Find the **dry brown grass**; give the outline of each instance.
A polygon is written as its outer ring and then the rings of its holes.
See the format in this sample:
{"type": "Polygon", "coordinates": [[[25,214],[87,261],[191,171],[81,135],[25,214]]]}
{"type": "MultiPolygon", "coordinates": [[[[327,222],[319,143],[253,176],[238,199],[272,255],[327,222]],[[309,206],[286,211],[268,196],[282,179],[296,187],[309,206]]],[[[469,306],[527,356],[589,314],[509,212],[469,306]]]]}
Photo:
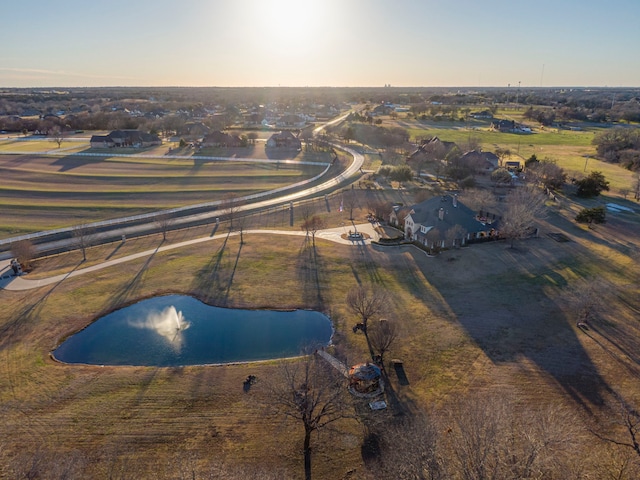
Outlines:
{"type": "MultiPolygon", "coordinates": [[[[163,152],[142,152],[158,155],[162,158],[125,157],[109,157],[114,153],[122,154],[126,152],[109,150],[104,157],[86,157],[78,156],[52,157],[37,155],[0,155],[0,170],[3,180],[0,190],[0,207],[3,213],[0,219],[0,238],[14,236],[35,231],[66,227],[78,224],[133,215],[152,211],[220,200],[231,191],[239,195],[248,195],[283,187],[311,178],[324,170],[324,165],[306,165],[245,162],[227,162],[210,160],[196,156],[181,158],[165,158],[166,146],[163,152]]],[[[228,158],[237,158],[285,160],[294,162],[309,161],[327,164],[332,159],[328,153],[287,151],[277,152],[278,158],[267,152],[263,144],[249,149],[217,149],[207,154],[228,158]]],[[[133,154],[141,154],[139,150],[131,149],[133,154]]],[[[186,152],[173,152],[177,155],[186,152]]]]}
{"type": "MultiPolygon", "coordinates": [[[[598,411],[610,388],[630,396],[639,394],[638,318],[638,251],[640,240],[638,224],[621,216],[592,231],[575,225],[568,207],[552,214],[542,226],[542,237],[521,242],[513,250],[503,243],[477,245],[431,258],[413,247],[379,247],[353,248],[317,240],[318,265],[309,264],[309,252],[301,237],[247,235],[243,246],[236,237],[163,253],[84,276],[67,279],[57,285],[23,293],[0,291],[0,356],[0,407],[3,419],[0,425],[5,463],[19,453],[35,452],[39,446],[62,455],[75,450],[92,459],[92,472],[106,472],[115,461],[127,460],[139,479],[174,475],[187,455],[201,463],[213,458],[232,464],[259,465],[268,469],[285,468],[293,478],[302,476],[301,426],[264,415],[265,385],[277,367],[276,363],[181,368],[65,366],[52,361],[47,354],[66,336],[78,330],[99,315],[121,305],[163,292],[189,293],[216,305],[259,308],[314,308],[327,312],[336,323],[335,354],[355,362],[366,358],[364,338],[350,331],[355,319],[348,315],[344,300],[347,289],[356,284],[379,283],[391,293],[393,312],[402,325],[402,338],[386,357],[403,359],[410,386],[399,386],[392,373],[393,389],[408,412],[436,404],[443,406],[474,391],[507,391],[523,403],[563,403],[585,417],[598,411]],[[577,329],[562,292],[577,279],[598,276],[618,287],[606,314],[589,333],[577,329]],[[248,394],[242,391],[242,381],[251,373],[259,380],[248,394]],[[572,241],[559,244],[544,233],[562,231],[572,241]]],[[[364,415],[361,424],[348,420],[314,438],[314,478],[363,478],[370,474],[361,453],[366,422],[386,422],[392,411],[376,417],[364,415]]],[[[37,264],[34,276],[75,267],[78,253],[45,259],[37,264]]],[[[159,244],[162,237],[150,237],[125,244],[117,255],[159,244]]],[[[114,245],[90,250],[90,263],[112,254],[114,245]]],[[[335,208],[325,213],[334,225],[342,222],[335,208]]],[[[195,232],[173,232],[167,241],[174,242],[195,232]]],[[[264,224],[277,221],[263,217],[264,224]]]]}

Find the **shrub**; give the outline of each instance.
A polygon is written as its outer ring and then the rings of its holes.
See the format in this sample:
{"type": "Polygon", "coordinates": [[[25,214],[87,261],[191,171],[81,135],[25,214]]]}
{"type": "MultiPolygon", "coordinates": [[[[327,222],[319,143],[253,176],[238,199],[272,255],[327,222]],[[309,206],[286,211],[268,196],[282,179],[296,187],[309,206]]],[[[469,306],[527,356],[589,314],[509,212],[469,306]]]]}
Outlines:
{"type": "Polygon", "coordinates": [[[609,183],[601,172],[597,171],[593,171],[589,176],[577,181],[576,184],[578,186],[577,195],[586,198],[598,196],[603,191],[609,191],[609,183]]]}
{"type": "Polygon", "coordinates": [[[606,223],[606,210],[604,206],[598,206],[600,207],[589,208],[585,208],[578,213],[575,220],[580,223],[584,223],[593,224],[591,223],[601,224],[606,223]]]}

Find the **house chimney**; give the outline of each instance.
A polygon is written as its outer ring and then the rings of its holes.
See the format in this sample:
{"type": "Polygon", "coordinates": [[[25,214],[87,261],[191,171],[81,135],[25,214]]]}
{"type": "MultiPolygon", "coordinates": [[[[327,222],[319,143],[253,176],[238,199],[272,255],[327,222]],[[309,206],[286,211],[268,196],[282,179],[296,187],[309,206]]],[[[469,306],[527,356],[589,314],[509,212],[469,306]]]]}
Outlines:
{"type": "Polygon", "coordinates": [[[441,207],[438,212],[438,217],[441,222],[444,218],[444,214],[445,214],[444,208],[441,207]]]}
{"type": "Polygon", "coordinates": [[[457,208],[457,194],[454,194],[453,199],[453,207],[456,208],[457,208]]]}

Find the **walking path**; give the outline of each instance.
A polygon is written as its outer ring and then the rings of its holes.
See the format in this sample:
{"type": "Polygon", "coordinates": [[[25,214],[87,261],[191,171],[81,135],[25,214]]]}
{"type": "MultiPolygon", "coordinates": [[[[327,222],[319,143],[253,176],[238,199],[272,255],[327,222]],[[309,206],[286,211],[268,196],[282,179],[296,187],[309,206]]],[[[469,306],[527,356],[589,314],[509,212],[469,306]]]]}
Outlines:
{"type": "MultiPolygon", "coordinates": [[[[12,275],[12,271],[9,260],[0,261],[0,288],[11,291],[19,291],[28,290],[61,282],[65,279],[92,272],[157,253],[226,237],[229,233],[223,233],[212,236],[201,237],[177,243],[164,246],[115,259],[95,265],[47,278],[35,280],[29,280],[28,275],[16,277],[12,275]]],[[[370,222],[353,227],[359,232],[364,234],[369,239],[355,240],[350,240],[346,237],[348,233],[346,227],[328,229],[317,232],[315,237],[342,244],[353,245],[365,245],[370,244],[372,240],[378,240],[379,236],[370,222]]],[[[306,232],[302,231],[272,230],[245,230],[242,234],[281,235],[306,236],[306,232]]],[[[239,235],[240,231],[230,232],[231,236],[239,235]]]]}
{"type": "Polygon", "coordinates": [[[344,377],[348,377],[348,370],[345,364],[344,364],[334,357],[325,351],[321,349],[316,351],[316,353],[323,358],[332,366],[341,373],[344,377]]]}

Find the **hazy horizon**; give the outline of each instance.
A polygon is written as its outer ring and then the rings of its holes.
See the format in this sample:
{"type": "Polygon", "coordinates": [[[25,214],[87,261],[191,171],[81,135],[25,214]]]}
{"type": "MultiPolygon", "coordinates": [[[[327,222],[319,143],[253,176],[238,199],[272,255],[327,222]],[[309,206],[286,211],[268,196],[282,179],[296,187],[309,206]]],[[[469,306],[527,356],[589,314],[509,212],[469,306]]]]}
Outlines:
{"type": "Polygon", "coordinates": [[[6,48],[0,55],[0,88],[140,87],[368,87],[443,88],[534,87],[557,88],[634,88],[640,86],[640,63],[636,61],[640,32],[636,24],[640,14],[640,3],[635,0],[613,0],[607,3],[571,0],[560,2],[541,0],[534,5],[500,0],[485,4],[472,0],[432,1],[336,0],[185,0],[179,4],[166,0],[87,2],[67,0],[54,7],[42,0],[20,3],[0,0],[5,20],[0,39],[6,48]]]}

